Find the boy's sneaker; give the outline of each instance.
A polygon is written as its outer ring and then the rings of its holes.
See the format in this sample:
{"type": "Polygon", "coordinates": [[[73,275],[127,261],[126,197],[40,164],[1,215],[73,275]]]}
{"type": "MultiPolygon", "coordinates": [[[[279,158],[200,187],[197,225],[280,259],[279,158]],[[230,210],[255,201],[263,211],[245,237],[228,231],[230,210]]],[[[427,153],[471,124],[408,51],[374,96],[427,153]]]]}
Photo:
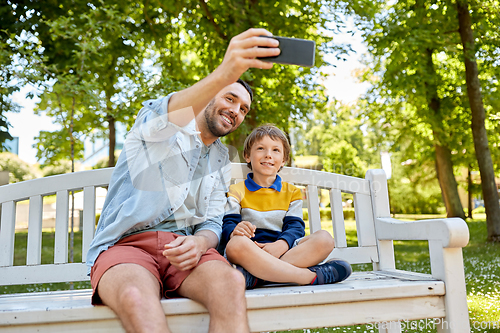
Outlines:
{"type": "Polygon", "coordinates": [[[234,265],[235,268],[242,273],[245,278],[246,289],[252,289],[256,287],[259,279],[258,279],[242,267],[238,265],[234,265]]]}
{"type": "Polygon", "coordinates": [[[344,280],[348,278],[352,273],[352,269],[349,263],[343,260],[339,259],[334,259],[322,264],[308,267],[308,269],[316,273],[317,277],[315,279],[312,284],[330,284],[339,282],[344,280]]]}

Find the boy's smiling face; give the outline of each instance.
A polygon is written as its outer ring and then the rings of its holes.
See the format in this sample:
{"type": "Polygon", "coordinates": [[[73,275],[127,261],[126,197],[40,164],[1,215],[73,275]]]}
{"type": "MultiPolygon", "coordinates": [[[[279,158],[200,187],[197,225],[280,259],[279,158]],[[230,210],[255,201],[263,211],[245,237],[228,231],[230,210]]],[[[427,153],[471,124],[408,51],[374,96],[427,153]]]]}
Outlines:
{"type": "Polygon", "coordinates": [[[264,136],[262,139],[254,143],[250,150],[250,156],[245,156],[246,163],[251,163],[254,179],[260,177],[267,177],[276,176],[281,167],[285,166],[284,155],[284,148],[281,140],[274,140],[268,136],[264,136]]]}

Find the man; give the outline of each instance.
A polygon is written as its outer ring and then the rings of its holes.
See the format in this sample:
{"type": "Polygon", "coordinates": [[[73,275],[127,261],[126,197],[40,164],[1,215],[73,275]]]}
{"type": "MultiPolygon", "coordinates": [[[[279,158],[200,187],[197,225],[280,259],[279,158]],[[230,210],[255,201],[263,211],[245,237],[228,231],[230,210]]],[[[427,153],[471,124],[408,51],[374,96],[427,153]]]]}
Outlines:
{"type": "Polygon", "coordinates": [[[253,94],[247,84],[237,79],[249,68],[269,69],[273,65],[256,58],[279,55],[277,40],[258,36],[271,34],[263,29],[249,29],[231,40],[221,65],[211,74],[191,87],[158,100],[147,101],[137,116],[135,124],[126,139],[125,144],[112,176],[106,201],[87,258],[94,293],[92,299],[93,304],[106,304],[115,312],[128,332],[170,332],[160,302],[162,296],[180,295],[198,301],[208,309],[210,316],[209,332],[249,332],[246,314],[245,283],[243,276],[231,267],[215,250],[219,240],[230,175],[230,164],[227,151],[218,138],[236,130],[250,109],[253,94]]]}

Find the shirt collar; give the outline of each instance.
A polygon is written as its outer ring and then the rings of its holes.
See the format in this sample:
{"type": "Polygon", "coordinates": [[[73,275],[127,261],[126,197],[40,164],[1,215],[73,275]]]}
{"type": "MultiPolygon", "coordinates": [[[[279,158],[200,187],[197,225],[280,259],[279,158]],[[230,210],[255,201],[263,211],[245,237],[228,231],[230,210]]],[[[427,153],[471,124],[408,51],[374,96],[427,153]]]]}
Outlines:
{"type": "MultiPolygon", "coordinates": [[[[256,183],[253,179],[253,173],[249,173],[248,175],[247,173],[247,179],[245,180],[245,184],[248,190],[253,192],[258,190],[262,188],[266,188],[267,187],[263,187],[256,183]]],[[[281,192],[282,184],[281,177],[277,174],[276,179],[272,185],[267,188],[273,189],[279,192],[281,192]]]]}

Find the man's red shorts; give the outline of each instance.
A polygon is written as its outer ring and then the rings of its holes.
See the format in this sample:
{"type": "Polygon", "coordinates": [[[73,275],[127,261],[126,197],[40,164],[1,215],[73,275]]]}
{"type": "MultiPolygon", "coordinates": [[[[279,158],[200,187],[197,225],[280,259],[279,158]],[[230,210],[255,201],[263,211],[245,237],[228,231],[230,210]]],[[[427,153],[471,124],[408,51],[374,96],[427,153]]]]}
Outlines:
{"type": "MultiPolygon", "coordinates": [[[[137,264],[145,268],[153,274],[159,282],[162,295],[166,297],[177,297],[176,291],[192,270],[184,271],[180,271],[170,264],[170,261],[161,253],[165,250],[164,245],[169,243],[180,236],[170,232],[154,231],[136,234],[126,237],[117,242],[116,244],[100,254],[91,270],[91,283],[93,290],[92,301],[92,305],[103,304],[97,292],[97,287],[101,277],[108,269],[118,264],[127,263],[137,264]]],[[[211,248],[202,256],[197,266],[205,262],[212,260],[217,260],[229,263],[215,249],[211,248]]]]}

